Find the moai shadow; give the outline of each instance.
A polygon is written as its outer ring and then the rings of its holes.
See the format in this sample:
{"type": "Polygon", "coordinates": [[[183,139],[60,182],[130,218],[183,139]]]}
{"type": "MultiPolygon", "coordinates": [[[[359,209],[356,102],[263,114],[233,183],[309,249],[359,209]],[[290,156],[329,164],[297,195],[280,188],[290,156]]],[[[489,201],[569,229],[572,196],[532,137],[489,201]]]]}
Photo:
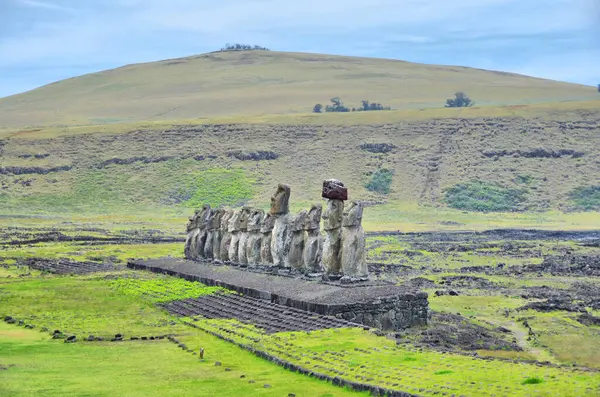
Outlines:
{"type": "Polygon", "coordinates": [[[250,207],[243,207],[242,210],[239,223],[239,229],[238,256],[237,261],[239,265],[246,266],[247,264],[247,255],[246,251],[248,238],[249,234],[247,229],[249,220],[252,210],[250,207]]]}
{"type": "Polygon", "coordinates": [[[238,252],[240,233],[240,219],[242,215],[242,211],[238,209],[230,219],[228,223],[228,230],[231,235],[230,243],[228,249],[228,261],[233,264],[238,264],[238,252]]]}
{"type": "Polygon", "coordinates": [[[273,266],[273,260],[272,256],[271,249],[272,232],[276,218],[270,213],[266,213],[263,217],[260,230],[261,236],[260,260],[260,264],[264,266],[273,266]]]}
{"type": "Polygon", "coordinates": [[[224,209],[218,209],[212,212],[207,225],[207,236],[204,248],[204,257],[209,260],[214,260],[215,243],[217,247],[220,240],[219,235],[219,231],[221,219],[224,213],[224,209]]]}
{"type": "Polygon", "coordinates": [[[289,241],[287,237],[289,226],[289,201],[291,190],[289,186],[284,184],[279,184],[277,190],[271,199],[271,206],[270,213],[275,219],[274,226],[272,231],[271,246],[271,251],[273,262],[273,266],[282,268],[286,266],[286,258],[289,251],[289,241]]]}
{"type": "Polygon", "coordinates": [[[304,271],[303,254],[305,239],[305,230],[304,230],[307,218],[307,211],[303,210],[294,217],[290,219],[289,225],[288,240],[289,251],[286,257],[286,262],[285,266],[292,269],[303,272],[304,271]]]}
{"type": "Polygon", "coordinates": [[[248,232],[248,239],[246,245],[246,257],[248,266],[257,266],[261,264],[261,243],[262,239],[261,228],[264,215],[264,211],[259,209],[254,209],[251,213],[249,219],[247,228],[248,232]]]}
{"type": "Polygon", "coordinates": [[[303,263],[306,274],[314,276],[319,276],[322,271],[322,255],[323,243],[320,231],[320,224],[322,213],[322,205],[312,205],[312,206],[307,215],[304,229],[306,232],[303,253],[303,263]]]}
{"type": "Polygon", "coordinates": [[[368,270],[366,262],[365,241],[365,234],[362,225],[363,207],[361,203],[352,201],[343,213],[342,234],[342,248],[341,263],[343,276],[341,280],[342,283],[368,280],[368,270]]]}
{"type": "Polygon", "coordinates": [[[219,246],[217,247],[219,252],[217,261],[224,262],[229,261],[229,248],[231,241],[232,235],[228,227],[230,219],[234,216],[234,210],[226,210],[221,220],[220,224],[221,238],[219,246]]]}
{"type": "Polygon", "coordinates": [[[347,200],[347,190],[341,181],[330,179],[324,181],[323,186],[322,197],[327,199],[327,205],[322,217],[324,221],[325,238],[323,244],[323,252],[322,261],[326,278],[333,280],[341,278],[341,250],[342,246],[341,241],[341,229],[343,216],[344,200],[347,200]]]}

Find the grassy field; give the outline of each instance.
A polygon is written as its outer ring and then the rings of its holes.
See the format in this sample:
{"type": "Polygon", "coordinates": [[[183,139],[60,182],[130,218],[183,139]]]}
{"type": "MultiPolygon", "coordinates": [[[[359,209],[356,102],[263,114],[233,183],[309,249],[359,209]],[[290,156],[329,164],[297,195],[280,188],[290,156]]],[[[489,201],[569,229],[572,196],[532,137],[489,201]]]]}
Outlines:
{"type": "Polygon", "coordinates": [[[428,65],[386,59],[362,58],[300,53],[252,51],[213,53],[143,64],[137,64],[60,81],[26,93],[0,99],[0,125],[15,127],[51,125],[100,124],[239,116],[296,113],[310,113],[315,103],[327,104],[332,97],[339,96],[348,107],[359,106],[362,99],[381,103],[394,109],[422,109],[443,107],[447,98],[452,97],[456,91],[466,91],[479,106],[520,105],[535,103],[588,100],[597,98],[595,87],[565,83],[502,72],[461,67],[428,65]]]}

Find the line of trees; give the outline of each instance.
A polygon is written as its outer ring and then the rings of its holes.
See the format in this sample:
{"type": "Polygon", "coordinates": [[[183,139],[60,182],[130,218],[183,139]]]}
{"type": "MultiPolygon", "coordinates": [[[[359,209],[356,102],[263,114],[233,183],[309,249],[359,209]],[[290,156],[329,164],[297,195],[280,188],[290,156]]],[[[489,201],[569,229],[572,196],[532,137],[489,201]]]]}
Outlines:
{"type": "Polygon", "coordinates": [[[269,49],[268,48],[257,45],[239,44],[240,43],[232,44],[227,43],[224,47],[219,50],[222,51],[241,51],[258,50],[262,50],[269,51],[269,49]]]}
{"type": "Polygon", "coordinates": [[[386,107],[378,103],[372,103],[367,100],[361,100],[362,106],[357,108],[353,107],[351,109],[345,106],[339,97],[335,97],[330,99],[331,104],[324,107],[322,104],[318,103],[314,105],[313,110],[314,113],[322,113],[323,109],[327,112],[339,112],[362,111],[390,110],[392,109],[390,107],[386,107]]]}

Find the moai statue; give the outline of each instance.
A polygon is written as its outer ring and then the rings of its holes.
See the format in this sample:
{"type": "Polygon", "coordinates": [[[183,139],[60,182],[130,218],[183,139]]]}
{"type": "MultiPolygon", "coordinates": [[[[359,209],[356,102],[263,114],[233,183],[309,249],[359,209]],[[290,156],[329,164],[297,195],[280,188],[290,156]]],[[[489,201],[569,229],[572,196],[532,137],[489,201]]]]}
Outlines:
{"type": "Polygon", "coordinates": [[[196,238],[199,232],[197,223],[200,212],[200,210],[196,210],[193,216],[188,218],[189,220],[186,227],[187,235],[184,248],[184,257],[187,259],[193,259],[191,254],[192,244],[195,245],[196,238]]]}
{"type": "Polygon", "coordinates": [[[250,266],[257,266],[261,264],[261,243],[262,239],[261,228],[264,215],[264,211],[259,209],[254,209],[250,215],[247,228],[248,234],[248,239],[246,245],[246,252],[247,264],[250,266]]]}
{"type": "Polygon", "coordinates": [[[312,206],[308,213],[304,227],[306,234],[306,238],[303,253],[303,261],[304,267],[307,273],[320,273],[322,270],[322,252],[323,246],[322,237],[320,233],[320,222],[322,214],[322,205],[312,205],[312,206]]]}
{"type": "Polygon", "coordinates": [[[247,256],[246,252],[247,242],[249,234],[247,229],[249,220],[252,210],[250,207],[244,207],[241,214],[239,224],[239,229],[238,256],[238,263],[241,265],[247,265],[247,256]]]}
{"type": "Polygon", "coordinates": [[[271,246],[271,252],[274,266],[279,267],[285,267],[286,263],[286,258],[289,251],[289,241],[287,237],[289,226],[289,201],[291,189],[288,185],[283,184],[279,184],[276,192],[271,198],[271,206],[270,213],[275,219],[274,226],[272,231],[271,246]]]}
{"type": "Polygon", "coordinates": [[[240,219],[243,212],[238,210],[234,214],[230,219],[228,223],[228,232],[230,233],[231,237],[230,243],[228,249],[228,259],[230,263],[237,264],[238,262],[238,252],[240,232],[240,219]]]}
{"type": "Polygon", "coordinates": [[[218,209],[215,211],[213,211],[207,225],[207,235],[206,242],[204,248],[204,256],[206,259],[213,260],[214,258],[215,244],[217,244],[217,248],[220,242],[219,231],[221,219],[224,213],[224,209],[218,209]]]}
{"type": "Polygon", "coordinates": [[[263,218],[260,230],[261,236],[260,264],[264,266],[273,266],[273,260],[272,256],[271,249],[272,232],[276,218],[270,213],[266,213],[263,218]]]}
{"type": "Polygon", "coordinates": [[[329,278],[334,278],[341,277],[341,230],[343,215],[344,200],[347,200],[347,189],[342,182],[334,179],[325,180],[323,184],[322,197],[327,198],[327,205],[322,217],[324,221],[324,229],[326,234],[323,245],[322,263],[325,271],[329,278]]]}
{"type": "Polygon", "coordinates": [[[222,234],[219,247],[219,256],[218,261],[222,262],[229,261],[229,248],[231,241],[231,233],[228,228],[229,223],[230,219],[234,216],[234,210],[227,210],[221,219],[220,229],[222,234]]]}
{"type": "Polygon", "coordinates": [[[368,270],[366,262],[365,241],[365,235],[364,230],[361,224],[363,212],[363,205],[353,200],[343,213],[342,232],[342,250],[341,261],[343,277],[342,281],[346,280],[357,279],[365,280],[368,279],[368,270]]]}
{"type": "Polygon", "coordinates": [[[307,211],[303,210],[295,217],[290,220],[288,238],[289,251],[286,260],[286,267],[287,267],[302,271],[304,270],[303,258],[303,254],[305,239],[305,230],[304,230],[307,218],[307,211]]]}
{"type": "Polygon", "coordinates": [[[188,238],[184,250],[186,253],[186,259],[195,260],[204,255],[204,245],[206,241],[206,229],[208,218],[210,215],[210,206],[205,204],[200,211],[196,211],[195,215],[190,220],[187,227],[192,229],[192,231],[188,233],[188,238]]]}

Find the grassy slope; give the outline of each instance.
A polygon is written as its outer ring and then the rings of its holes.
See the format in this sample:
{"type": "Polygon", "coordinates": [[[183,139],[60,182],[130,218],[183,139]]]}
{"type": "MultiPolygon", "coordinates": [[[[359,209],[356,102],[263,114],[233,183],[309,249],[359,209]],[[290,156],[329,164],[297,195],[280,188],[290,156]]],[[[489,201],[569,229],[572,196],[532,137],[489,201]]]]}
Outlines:
{"type": "Polygon", "coordinates": [[[175,120],[221,116],[296,113],[308,113],[316,102],[327,103],[332,96],[340,96],[348,106],[359,106],[362,99],[380,102],[395,109],[418,109],[440,107],[456,91],[466,91],[480,105],[521,104],[595,99],[597,95],[594,87],[565,83],[513,74],[471,68],[427,65],[384,59],[348,57],[313,54],[253,51],[247,52],[212,53],[184,58],[128,66],[65,80],[22,94],[0,99],[0,126],[11,126],[66,124],[98,124],[120,122],[175,120]]]}

